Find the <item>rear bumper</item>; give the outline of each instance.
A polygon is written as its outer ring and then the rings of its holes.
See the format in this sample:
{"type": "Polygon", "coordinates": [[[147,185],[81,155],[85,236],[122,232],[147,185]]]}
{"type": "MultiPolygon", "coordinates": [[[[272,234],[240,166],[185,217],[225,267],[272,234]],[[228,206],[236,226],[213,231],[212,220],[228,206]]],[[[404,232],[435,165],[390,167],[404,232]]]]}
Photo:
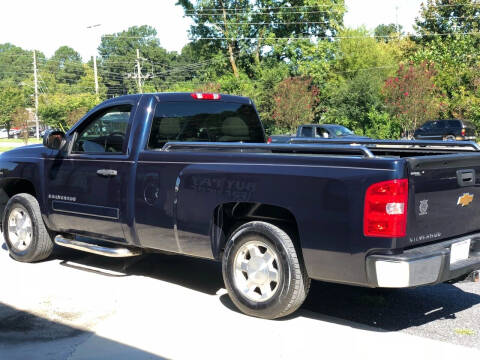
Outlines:
{"type": "Polygon", "coordinates": [[[388,287],[392,288],[413,287],[423,285],[429,285],[440,283],[459,278],[469,274],[473,271],[480,269],[480,232],[472,235],[458,238],[431,245],[422,246],[404,251],[402,254],[390,255],[377,254],[368,256],[366,261],[367,275],[369,284],[374,287],[388,287]],[[450,256],[452,244],[461,242],[470,239],[470,244],[469,255],[467,259],[450,264],[450,256]]]}

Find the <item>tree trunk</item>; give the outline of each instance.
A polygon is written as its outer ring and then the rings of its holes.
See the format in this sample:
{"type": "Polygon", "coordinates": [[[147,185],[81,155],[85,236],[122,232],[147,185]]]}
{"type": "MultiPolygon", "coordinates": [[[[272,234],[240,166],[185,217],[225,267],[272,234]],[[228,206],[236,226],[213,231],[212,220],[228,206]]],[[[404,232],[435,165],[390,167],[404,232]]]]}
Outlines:
{"type": "Polygon", "coordinates": [[[225,27],[224,32],[226,39],[228,47],[229,56],[229,60],[235,77],[238,78],[239,76],[238,69],[236,65],[235,56],[234,58],[233,48],[228,36],[227,22],[226,11],[222,0],[220,3],[222,7],[223,18],[225,27]]]}
{"type": "Polygon", "coordinates": [[[255,53],[255,63],[258,65],[260,65],[260,56],[259,54],[261,49],[262,39],[264,35],[264,29],[263,27],[260,31],[257,43],[257,45],[255,53]]]}
{"type": "Polygon", "coordinates": [[[237,79],[239,77],[238,68],[237,68],[233,52],[233,49],[229,41],[227,40],[228,45],[229,57],[230,62],[232,67],[233,73],[234,71],[234,75],[237,79]]]}

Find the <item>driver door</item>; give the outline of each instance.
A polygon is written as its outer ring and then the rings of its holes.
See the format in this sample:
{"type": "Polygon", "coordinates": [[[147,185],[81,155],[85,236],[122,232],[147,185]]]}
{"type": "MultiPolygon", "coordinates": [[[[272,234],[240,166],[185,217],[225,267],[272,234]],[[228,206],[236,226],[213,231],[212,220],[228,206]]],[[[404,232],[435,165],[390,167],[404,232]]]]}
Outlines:
{"type": "Polygon", "coordinates": [[[121,104],[99,110],[83,121],[82,125],[71,134],[68,145],[68,150],[54,159],[49,159],[46,167],[47,175],[48,206],[52,223],[56,226],[58,231],[122,242],[124,238],[122,223],[125,217],[126,203],[125,195],[128,191],[129,171],[132,165],[127,152],[127,143],[132,120],[134,107],[129,104],[121,104]]]}

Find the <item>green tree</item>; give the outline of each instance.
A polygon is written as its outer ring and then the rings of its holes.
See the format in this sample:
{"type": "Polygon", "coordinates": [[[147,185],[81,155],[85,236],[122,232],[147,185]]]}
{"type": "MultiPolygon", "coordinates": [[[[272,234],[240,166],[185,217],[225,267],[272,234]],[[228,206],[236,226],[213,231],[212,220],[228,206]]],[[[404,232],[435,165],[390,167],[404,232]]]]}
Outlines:
{"type": "MultiPolygon", "coordinates": [[[[18,85],[21,82],[27,77],[33,74],[33,52],[25,50],[19,47],[9,43],[0,44],[0,82],[4,81],[8,82],[10,86],[18,85]]],[[[41,69],[45,63],[45,57],[43,53],[36,52],[38,68],[41,69]]]]}
{"type": "Polygon", "coordinates": [[[136,80],[136,75],[137,71],[136,64],[136,52],[138,48],[141,57],[140,62],[142,70],[142,81],[146,86],[151,85],[151,90],[159,87],[168,80],[173,81],[181,78],[180,74],[173,72],[170,65],[178,56],[176,53],[169,53],[163,48],[160,45],[156,30],[150,26],[145,25],[131,27],[127,30],[114,34],[103,36],[98,50],[101,57],[99,64],[99,72],[102,77],[107,88],[107,96],[111,96],[139,92],[136,80]]]}
{"type": "Polygon", "coordinates": [[[337,123],[345,126],[353,130],[359,134],[367,134],[368,129],[372,128],[372,119],[368,114],[374,112],[382,112],[383,106],[380,90],[383,82],[383,77],[375,72],[367,70],[360,71],[352,78],[343,79],[342,81],[330,82],[325,91],[329,94],[327,99],[326,110],[322,117],[322,121],[328,123],[337,123]]]}
{"type": "Polygon", "coordinates": [[[24,98],[21,90],[17,88],[12,87],[8,87],[0,90],[0,124],[6,128],[9,133],[10,130],[14,114],[18,108],[24,107],[24,98]]]}
{"type": "Polygon", "coordinates": [[[54,74],[55,78],[58,83],[70,84],[74,84],[79,81],[80,78],[85,75],[85,70],[83,66],[81,55],[73,49],[67,46],[62,46],[57,49],[52,57],[46,62],[45,70],[54,74]]]}
{"type": "Polygon", "coordinates": [[[402,28],[403,29],[402,25],[399,25],[391,23],[387,25],[385,24],[381,24],[376,27],[374,31],[374,35],[377,39],[377,41],[383,41],[388,42],[392,36],[393,37],[396,34],[400,35],[403,34],[402,28]]]}
{"type": "Polygon", "coordinates": [[[444,101],[446,105],[445,116],[462,118],[472,120],[480,127],[480,113],[474,109],[478,109],[478,88],[480,61],[480,51],[478,45],[478,36],[472,35],[463,35],[457,34],[446,37],[438,37],[420,46],[417,51],[410,55],[409,59],[418,64],[427,61],[434,61],[437,72],[435,79],[435,84],[441,91],[446,96],[444,101]]]}
{"type": "Polygon", "coordinates": [[[77,121],[89,110],[100,102],[98,98],[93,94],[79,94],[69,95],[61,93],[50,95],[44,95],[40,98],[39,109],[39,114],[43,122],[51,127],[61,129],[65,131],[77,121]]]}
{"type": "Polygon", "coordinates": [[[422,42],[435,40],[436,36],[431,34],[452,34],[461,33],[465,34],[479,31],[480,27],[480,7],[478,1],[474,0],[427,0],[426,4],[422,3],[419,17],[415,21],[416,24],[415,29],[421,37],[422,42]]]}
{"type": "Polygon", "coordinates": [[[288,57],[290,52],[293,48],[291,39],[312,37],[316,36],[325,37],[335,35],[343,22],[344,0],[298,0],[293,2],[285,0],[202,0],[195,2],[188,0],[178,0],[177,4],[183,6],[186,16],[191,17],[194,23],[190,29],[190,33],[198,47],[209,48],[213,54],[220,52],[228,57],[232,72],[237,78],[240,72],[238,66],[239,60],[247,65],[253,60],[258,65],[263,57],[271,55],[282,58],[288,57]],[[246,60],[241,59],[246,56],[246,60]]]}
{"type": "Polygon", "coordinates": [[[366,134],[368,129],[372,128],[372,122],[376,118],[369,115],[375,113],[384,113],[384,107],[381,92],[384,80],[394,73],[403,54],[402,49],[404,40],[393,40],[388,43],[376,41],[364,27],[357,29],[345,29],[340,32],[340,39],[332,47],[327,44],[318,44],[326,55],[323,59],[319,58],[304,63],[301,68],[306,74],[317,73],[323,73],[323,78],[320,87],[320,99],[317,111],[317,119],[322,122],[338,123],[348,127],[360,134],[366,134]]]}

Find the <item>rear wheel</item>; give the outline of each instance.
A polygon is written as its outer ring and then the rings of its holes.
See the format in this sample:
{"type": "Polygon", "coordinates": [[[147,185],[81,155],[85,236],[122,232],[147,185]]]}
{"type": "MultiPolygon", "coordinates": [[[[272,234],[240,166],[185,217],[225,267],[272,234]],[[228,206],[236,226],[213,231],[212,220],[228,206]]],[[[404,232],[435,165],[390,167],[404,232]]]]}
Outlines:
{"type": "Polygon", "coordinates": [[[453,141],[455,140],[455,136],[453,135],[447,135],[443,137],[443,140],[446,141],[453,141]]]}
{"type": "Polygon", "coordinates": [[[42,218],[39,205],[36,199],[31,194],[22,193],[14,196],[9,200],[5,208],[3,220],[2,224],[3,228],[4,239],[9,250],[11,257],[18,261],[25,262],[33,262],[42,260],[50,256],[53,249],[53,242],[48,231],[45,226],[42,218]]]}
{"type": "Polygon", "coordinates": [[[268,319],[272,319],[285,316],[292,313],[301,306],[309,290],[310,282],[303,265],[297,254],[294,244],[288,234],[281,229],[269,223],[254,221],[240,226],[231,236],[227,243],[224,254],[222,267],[225,285],[234,304],[244,313],[249,315],[268,319]]]}

